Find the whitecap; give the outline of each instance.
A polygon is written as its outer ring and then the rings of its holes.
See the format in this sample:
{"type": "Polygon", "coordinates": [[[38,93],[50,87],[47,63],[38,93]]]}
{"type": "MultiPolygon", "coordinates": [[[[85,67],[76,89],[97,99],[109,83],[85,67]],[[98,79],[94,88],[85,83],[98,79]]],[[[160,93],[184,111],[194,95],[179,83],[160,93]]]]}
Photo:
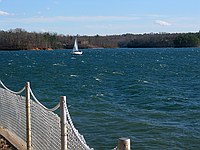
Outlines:
{"type": "Polygon", "coordinates": [[[68,65],[57,63],[55,64],[52,65],[54,66],[66,66],[68,65]]]}
{"type": "Polygon", "coordinates": [[[143,81],[143,83],[150,83],[147,81],[143,81]]]}
{"type": "Polygon", "coordinates": [[[82,85],[82,87],[86,87],[86,85],[82,85]]]}
{"type": "Polygon", "coordinates": [[[144,80],[138,80],[138,82],[149,83],[148,81],[144,80]]]}
{"type": "Polygon", "coordinates": [[[95,77],[95,80],[101,82],[101,80],[99,78],[95,77]]]}
{"type": "Polygon", "coordinates": [[[119,75],[123,75],[123,73],[119,72],[113,72],[113,74],[119,75]]]}
{"type": "Polygon", "coordinates": [[[75,57],[71,57],[71,59],[77,59],[75,57]]]}
{"type": "Polygon", "coordinates": [[[57,66],[61,64],[55,63],[57,64],[53,64],[53,66],[57,66]]]}
{"type": "Polygon", "coordinates": [[[97,93],[96,96],[100,96],[103,97],[105,95],[102,93],[97,93]]]}
{"type": "Polygon", "coordinates": [[[166,64],[160,64],[161,69],[162,68],[165,68],[166,66],[166,64]]]}
{"type": "Polygon", "coordinates": [[[70,75],[70,77],[77,77],[77,75],[72,75],[74,74],[70,75]]]}

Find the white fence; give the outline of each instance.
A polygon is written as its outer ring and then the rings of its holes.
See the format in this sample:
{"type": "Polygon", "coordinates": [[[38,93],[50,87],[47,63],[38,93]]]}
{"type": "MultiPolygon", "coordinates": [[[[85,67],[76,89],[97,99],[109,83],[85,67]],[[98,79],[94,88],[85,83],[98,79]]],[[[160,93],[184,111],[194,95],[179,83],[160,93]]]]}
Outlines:
{"type": "Polygon", "coordinates": [[[60,97],[60,103],[53,108],[52,109],[48,109],[37,100],[32,91],[28,81],[26,84],[19,92],[15,92],[9,89],[0,81],[1,88],[0,89],[0,126],[4,127],[21,138],[22,140],[26,141],[28,150],[46,150],[44,149],[53,150],[92,150],[86,143],[84,138],[73,125],[66,103],[66,97],[64,96],[60,97]],[[60,117],[52,111],[57,110],[60,106],[60,117]],[[21,96],[22,93],[25,93],[25,96],[21,96]]]}

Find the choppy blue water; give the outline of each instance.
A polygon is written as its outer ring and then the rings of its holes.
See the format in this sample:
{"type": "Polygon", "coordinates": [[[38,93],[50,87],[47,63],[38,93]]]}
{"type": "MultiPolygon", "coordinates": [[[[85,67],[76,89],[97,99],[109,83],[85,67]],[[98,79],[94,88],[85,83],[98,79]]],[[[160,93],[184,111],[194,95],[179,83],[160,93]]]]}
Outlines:
{"type": "Polygon", "coordinates": [[[41,51],[0,51],[0,78],[9,88],[17,91],[23,87],[26,81],[30,81],[33,90],[36,96],[42,103],[48,107],[54,107],[59,101],[59,97],[63,95],[67,95],[69,108],[75,127],[83,134],[89,146],[97,150],[108,150],[114,148],[117,144],[118,137],[127,137],[131,139],[131,145],[132,149],[175,149],[181,149],[196,150],[200,149],[200,48],[172,49],[92,49],[84,50],[83,56],[72,56],[69,50],[41,51]]]}

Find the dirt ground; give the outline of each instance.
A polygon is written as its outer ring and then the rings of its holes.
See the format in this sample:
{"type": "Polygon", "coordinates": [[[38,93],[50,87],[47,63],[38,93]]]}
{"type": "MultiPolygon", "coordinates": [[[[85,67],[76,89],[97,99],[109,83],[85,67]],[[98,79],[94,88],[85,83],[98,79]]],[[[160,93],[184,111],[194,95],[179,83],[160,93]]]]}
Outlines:
{"type": "Polygon", "coordinates": [[[2,136],[0,134],[0,150],[17,150],[15,147],[2,136]]]}

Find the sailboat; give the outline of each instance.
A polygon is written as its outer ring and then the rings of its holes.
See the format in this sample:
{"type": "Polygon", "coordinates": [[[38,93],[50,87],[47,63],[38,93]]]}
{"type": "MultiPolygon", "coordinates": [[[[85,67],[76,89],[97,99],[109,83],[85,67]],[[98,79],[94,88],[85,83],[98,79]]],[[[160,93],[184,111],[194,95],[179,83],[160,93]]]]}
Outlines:
{"type": "Polygon", "coordinates": [[[73,49],[72,54],[78,55],[82,55],[83,52],[78,49],[77,37],[75,40],[73,49]]]}

